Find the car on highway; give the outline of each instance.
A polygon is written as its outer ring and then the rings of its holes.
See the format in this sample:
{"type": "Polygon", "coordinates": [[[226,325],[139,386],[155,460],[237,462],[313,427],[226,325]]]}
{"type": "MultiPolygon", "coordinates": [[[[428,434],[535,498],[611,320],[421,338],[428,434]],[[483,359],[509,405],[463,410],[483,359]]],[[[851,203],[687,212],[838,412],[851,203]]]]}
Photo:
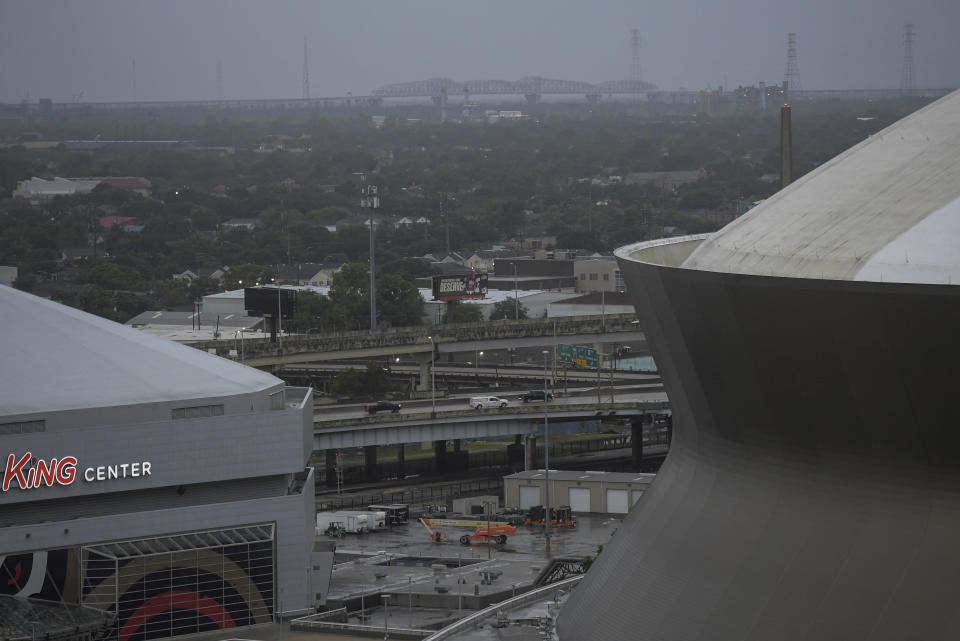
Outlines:
{"type": "Polygon", "coordinates": [[[382,400],[364,405],[364,411],[372,415],[382,411],[388,411],[396,413],[401,409],[401,405],[402,404],[390,401],[382,400]]]}
{"type": "Polygon", "coordinates": [[[493,396],[480,396],[470,398],[470,407],[477,409],[490,408],[501,408],[509,406],[509,401],[504,398],[493,396]]]}
{"type": "MultiPolygon", "coordinates": [[[[544,390],[531,390],[521,394],[519,398],[525,403],[533,401],[543,401],[545,394],[544,390]]],[[[548,392],[546,395],[546,400],[553,400],[553,394],[548,392]]]]}

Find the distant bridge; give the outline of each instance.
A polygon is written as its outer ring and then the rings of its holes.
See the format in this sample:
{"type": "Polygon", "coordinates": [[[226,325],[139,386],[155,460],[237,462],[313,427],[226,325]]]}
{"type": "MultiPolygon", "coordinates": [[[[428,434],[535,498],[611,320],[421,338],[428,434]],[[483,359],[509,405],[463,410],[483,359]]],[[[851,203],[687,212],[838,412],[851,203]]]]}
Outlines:
{"type": "Polygon", "coordinates": [[[390,84],[373,90],[372,95],[384,98],[437,97],[447,94],[492,95],[523,95],[529,97],[549,94],[599,96],[613,94],[631,94],[644,93],[657,90],[657,86],[646,82],[630,80],[618,80],[594,84],[581,81],[555,79],[532,76],[516,81],[486,79],[461,82],[446,78],[435,78],[410,82],[390,84]]]}

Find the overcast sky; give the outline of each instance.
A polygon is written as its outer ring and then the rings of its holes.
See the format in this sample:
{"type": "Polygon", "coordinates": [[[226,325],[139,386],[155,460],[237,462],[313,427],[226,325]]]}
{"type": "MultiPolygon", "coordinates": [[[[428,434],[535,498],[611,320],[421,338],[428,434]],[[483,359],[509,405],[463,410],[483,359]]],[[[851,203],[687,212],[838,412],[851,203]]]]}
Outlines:
{"type": "Polygon", "coordinates": [[[131,100],[134,94],[133,61],[136,67],[136,98],[143,100],[216,99],[219,60],[225,98],[301,97],[303,37],[308,41],[311,96],[362,95],[383,84],[443,76],[458,80],[489,78],[516,80],[530,75],[595,82],[631,77],[630,29],[640,29],[642,78],[666,89],[692,89],[783,81],[788,31],[797,32],[799,66],[803,88],[898,88],[903,60],[902,29],[907,21],[916,25],[915,76],[918,87],[960,87],[960,0],[462,0],[299,0],[0,0],[0,102],[47,97],[64,102],[83,91],[83,101],[131,100]]]}

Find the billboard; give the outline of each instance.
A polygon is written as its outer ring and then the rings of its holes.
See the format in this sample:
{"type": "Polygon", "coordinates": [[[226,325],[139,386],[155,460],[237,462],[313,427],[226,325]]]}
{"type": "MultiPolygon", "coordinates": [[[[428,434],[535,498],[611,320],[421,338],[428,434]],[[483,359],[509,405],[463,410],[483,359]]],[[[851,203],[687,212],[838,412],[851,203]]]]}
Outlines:
{"type": "Polygon", "coordinates": [[[244,308],[249,316],[262,316],[267,314],[276,317],[279,306],[283,319],[292,319],[296,311],[296,290],[281,288],[278,293],[278,287],[254,287],[244,289],[244,308]]]}
{"type": "Polygon", "coordinates": [[[443,301],[454,301],[467,299],[484,298],[487,291],[488,274],[471,273],[470,275],[454,276],[434,276],[432,286],[433,299],[443,301]]]}

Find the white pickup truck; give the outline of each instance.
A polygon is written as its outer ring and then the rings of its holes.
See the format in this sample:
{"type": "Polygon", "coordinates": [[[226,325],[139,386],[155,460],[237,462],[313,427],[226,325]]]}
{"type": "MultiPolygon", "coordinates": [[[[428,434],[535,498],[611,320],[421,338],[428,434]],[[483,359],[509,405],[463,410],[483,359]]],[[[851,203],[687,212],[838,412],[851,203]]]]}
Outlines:
{"type": "Polygon", "coordinates": [[[501,408],[509,406],[509,401],[504,398],[493,396],[479,396],[470,398],[470,407],[477,409],[490,408],[501,408]]]}

